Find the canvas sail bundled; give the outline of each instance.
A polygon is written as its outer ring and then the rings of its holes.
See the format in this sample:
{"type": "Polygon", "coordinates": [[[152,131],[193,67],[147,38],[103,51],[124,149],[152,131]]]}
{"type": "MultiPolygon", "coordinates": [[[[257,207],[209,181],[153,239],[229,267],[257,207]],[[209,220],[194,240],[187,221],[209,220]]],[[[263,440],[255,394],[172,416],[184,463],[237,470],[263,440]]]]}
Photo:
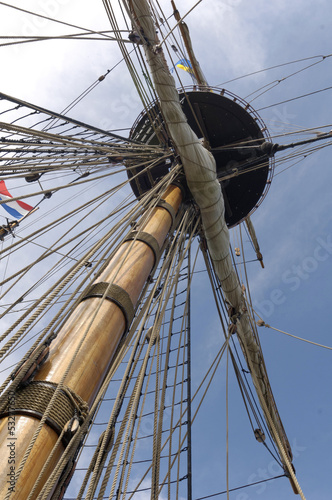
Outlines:
{"type": "Polygon", "coordinates": [[[217,178],[215,162],[213,156],[205,147],[189,126],[180,105],[178,93],[176,89],[174,80],[168,69],[164,56],[160,48],[149,4],[144,0],[134,0],[126,2],[128,11],[132,13],[135,28],[143,33],[145,40],[144,47],[156,91],[160,100],[160,107],[171,138],[181,159],[189,189],[200,210],[205,237],[214,267],[221,283],[226,300],[233,309],[238,337],[255,385],[260,403],[272,435],[278,447],[282,461],[294,483],[294,491],[303,495],[298,484],[291,464],[292,458],[291,450],[274,401],[260,347],[257,343],[253,331],[252,320],[249,316],[239,281],[233,268],[229,248],[229,234],[225,219],[225,208],[221,188],[217,178]]]}

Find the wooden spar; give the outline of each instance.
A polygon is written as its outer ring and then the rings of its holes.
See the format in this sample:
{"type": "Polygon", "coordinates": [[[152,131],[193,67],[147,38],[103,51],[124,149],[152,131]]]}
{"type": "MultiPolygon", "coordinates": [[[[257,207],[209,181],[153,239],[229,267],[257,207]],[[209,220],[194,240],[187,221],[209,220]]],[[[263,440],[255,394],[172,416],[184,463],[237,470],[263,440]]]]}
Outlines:
{"type": "MultiPolygon", "coordinates": [[[[64,384],[90,405],[93,401],[111,365],[115,351],[126,329],[126,320],[121,308],[110,300],[101,301],[100,297],[88,297],[78,305],[60,331],[56,339],[51,345],[51,355],[38,373],[34,380],[58,383],[61,379],[83,337],[84,341],[67,374],[64,384]],[[99,308],[96,316],[94,312],[99,308]]],[[[147,243],[137,240],[124,242],[113,257],[98,281],[110,283],[122,288],[129,296],[135,308],[145,284],[155,264],[155,254],[147,243]]],[[[17,413],[15,417],[15,437],[10,438],[8,433],[10,417],[2,418],[0,425],[0,482],[1,488],[0,498],[5,498],[9,491],[8,474],[10,472],[8,462],[8,443],[12,442],[15,449],[15,469],[17,470],[33,435],[40,422],[36,417],[24,416],[17,413]]],[[[35,484],[42,468],[58,439],[58,433],[45,424],[14,487],[10,500],[23,500],[27,498],[35,484]]],[[[147,220],[139,229],[155,238],[161,248],[172,225],[172,218],[169,211],[165,208],[158,206],[152,210],[147,220]]],[[[162,197],[173,209],[176,214],[182,201],[182,193],[179,187],[172,185],[167,188],[162,197]]],[[[64,446],[61,444],[34,494],[35,499],[64,452],[64,446]]]]}
{"type": "Polygon", "coordinates": [[[176,20],[179,24],[180,32],[181,30],[181,35],[183,40],[191,63],[195,78],[196,78],[198,85],[209,87],[202,72],[199,64],[194,54],[193,48],[191,42],[189,30],[186,24],[181,19],[179,12],[176,7],[174,0],[171,0],[172,8],[173,6],[174,16],[176,20]]]}
{"type": "Polygon", "coordinates": [[[251,239],[256,253],[258,261],[260,262],[262,268],[264,268],[263,257],[261,253],[256,234],[250,215],[245,220],[249,234],[249,235],[251,239]]]}
{"type": "Polygon", "coordinates": [[[224,216],[224,204],[221,187],[216,180],[216,164],[214,158],[203,145],[189,125],[180,103],[174,80],[170,74],[160,53],[154,50],[150,40],[158,46],[153,20],[150,14],[150,3],[146,0],[131,0],[131,6],[137,24],[149,41],[144,46],[147,59],[151,69],[154,86],[160,100],[160,106],[171,139],[181,159],[189,190],[201,213],[202,225],[213,265],[220,281],[224,296],[233,309],[232,315],[236,318],[237,334],[252,376],[253,380],[268,426],[279,451],[282,462],[302,496],[292,465],[292,455],[290,446],[275,404],[260,346],[257,342],[238,277],[233,265],[229,250],[229,235],[224,216]]]}

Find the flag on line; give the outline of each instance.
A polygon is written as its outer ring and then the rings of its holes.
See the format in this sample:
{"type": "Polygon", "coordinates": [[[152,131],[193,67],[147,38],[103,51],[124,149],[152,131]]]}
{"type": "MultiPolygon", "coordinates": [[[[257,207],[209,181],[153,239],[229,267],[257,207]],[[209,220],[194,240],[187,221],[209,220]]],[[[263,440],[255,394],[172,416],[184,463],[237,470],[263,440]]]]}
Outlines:
{"type": "Polygon", "coordinates": [[[171,67],[171,72],[173,72],[175,67],[176,67],[185,71],[189,73],[194,77],[194,74],[193,69],[191,63],[188,59],[182,59],[178,61],[172,69],[171,67]]]}
{"type": "Polygon", "coordinates": [[[14,219],[19,220],[30,212],[34,208],[22,201],[18,200],[10,201],[13,197],[8,191],[4,181],[0,179],[0,201],[5,201],[1,205],[14,219]]]}

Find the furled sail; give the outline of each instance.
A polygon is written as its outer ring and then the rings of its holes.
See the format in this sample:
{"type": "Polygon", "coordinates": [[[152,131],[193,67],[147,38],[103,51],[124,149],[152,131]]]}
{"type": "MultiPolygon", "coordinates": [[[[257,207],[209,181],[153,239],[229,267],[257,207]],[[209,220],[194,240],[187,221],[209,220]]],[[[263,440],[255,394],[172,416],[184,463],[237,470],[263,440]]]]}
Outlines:
{"type": "Polygon", "coordinates": [[[180,104],[174,80],[168,69],[166,61],[160,47],[149,6],[147,0],[133,0],[127,3],[137,24],[135,29],[144,34],[145,41],[144,46],[155,88],[160,100],[160,107],[170,136],[181,159],[189,189],[200,210],[205,237],[215,270],[219,278],[226,299],[233,311],[232,318],[237,330],[237,334],[251,373],[266,420],[280,453],[282,461],[293,481],[294,491],[303,495],[298,484],[291,464],[292,458],[292,453],[274,401],[260,347],[256,341],[250,317],[247,310],[242,290],[236,273],[233,268],[229,248],[229,232],[225,222],[225,207],[221,188],[217,178],[215,161],[211,153],[207,150],[188,124],[180,104]]]}

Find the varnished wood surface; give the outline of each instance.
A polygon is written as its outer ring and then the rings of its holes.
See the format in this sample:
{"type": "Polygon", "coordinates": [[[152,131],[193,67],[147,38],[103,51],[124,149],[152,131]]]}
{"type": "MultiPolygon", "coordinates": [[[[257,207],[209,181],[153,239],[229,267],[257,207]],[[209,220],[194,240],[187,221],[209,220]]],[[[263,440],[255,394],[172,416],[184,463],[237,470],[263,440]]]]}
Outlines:
{"type": "MultiPolygon", "coordinates": [[[[52,345],[50,358],[34,379],[39,380],[44,380],[56,382],[60,381],[84,335],[85,339],[68,373],[65,384],[73,390],[87,402],[91,404],[103,380],[112,360],[113,355],[125,329],[125,320],[122,312],[117,305],[107,299],[101,304],[101,298],[90,298],[83,301],[75,310],[52,345]],[[98,315],[94,314],[99,307],[98,315]]],[[[154,264],[154,253],[148,245],[140,241],[129,241],[123,243],[97,282],[102,281],[115,284],[126,290],[135,306],[148,277],[154,264]]],[[[153,209],[149,218],[142,226],[142,230],[154,236],[161,247],[171,225],[172,221],[170,215],[165,209],[158,207],[153,209]]],[[[177,211],[181,202],[181,190],[174,186],[170,186],[162,197],[177,211]]]]}
{"type": "MultiPolygon", "coordinates": [[[[122,311],[116,304],[108,300],[103,301],[99,298],[92,297],[86,299],[77,306],[51,346],[50,356],[34,380],[45,380],[58,383],[71,364],[64,383],[91,405],[112,361],[116,349],[125,330],[125,319],[122,311]]],[[[122,287],[129,295],[135,306],[154,264],[154,253],[148,245],[140,241],[129,241],[122,244],[97,282],[105,281],[122,287]]],[[[20,493],[15,499],[24,500],[56,442],[57,435],[46,425],[32,451],[31,458],[22,473],[18,486],[20,493]]],[[[161,247],[171,226],[172,220],[169,212],[160,206],[152,210],[141,229],[154,237],[161,247]]],[[[38,424],[35,418],[17,417],[20,423],[17,435],[17,447],[23,455],[38,424]]],[[[182,200],[181,190],[175,186],[170,186],[162,197],[177,213],[182,200]]],[[[8,437],[7,419],[3,419],[0,429],[1,450],[6,449],[6,441],[8,437]]]]}
{"type": "MultiPolygon", "coordinates": [[[[25,468],[28,472],[23,471],[18,481],[10,482],[11,477],[10,474],[18,470],[19,466],[27,448],[39,424],[39,420],[33,418],[15,415],[15,435],[11,436],[8,431],[8,418],[1,419],[0,424],[0,498],[4,499],[10,487],[14,488],[13,492],[10,497],[10,500],[23,500],[28,497],[35,483],[42,468],[49,457],[50,453],[58,438],[57,434],[47,425],[43,427],[31,452],[25,468]]],[[[46,478],[50,475],[64,450],[61,443],[60,448],[51,461],[45,473],[46,478]]],[[[35,498],[36,498],[44,483],[42,481],[39,489],[36,491],[35,498]]]]}

